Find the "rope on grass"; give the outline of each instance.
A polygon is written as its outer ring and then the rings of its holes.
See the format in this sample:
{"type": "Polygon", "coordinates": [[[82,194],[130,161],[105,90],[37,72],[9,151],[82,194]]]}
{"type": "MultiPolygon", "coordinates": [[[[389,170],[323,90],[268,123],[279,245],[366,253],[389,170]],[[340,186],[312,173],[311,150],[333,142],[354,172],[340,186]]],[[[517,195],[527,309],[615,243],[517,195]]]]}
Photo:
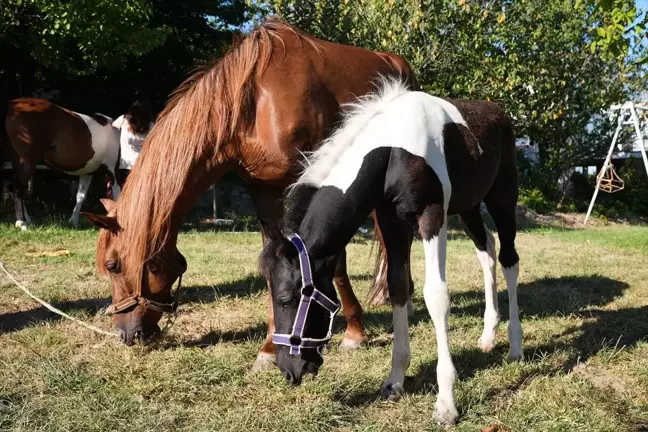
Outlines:
{"type": "Polygon", "coordinates": [[[119,337],[117,333],[109,332],[84,322],[69,315],[46,302],[37,297],[29,291],[29,290],[16,280],[6,268],[3,262],[0,259],[0,267],[13,283],[30,297],[52,312],[70,320],[90,330],[108,336],[115,337],[119,337]]]}

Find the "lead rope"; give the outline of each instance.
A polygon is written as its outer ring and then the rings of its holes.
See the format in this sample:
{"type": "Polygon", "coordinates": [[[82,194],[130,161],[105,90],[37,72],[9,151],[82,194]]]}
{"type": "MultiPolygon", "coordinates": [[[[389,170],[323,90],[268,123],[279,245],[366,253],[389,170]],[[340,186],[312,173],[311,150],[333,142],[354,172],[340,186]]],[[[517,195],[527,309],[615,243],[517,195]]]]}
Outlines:
{"type": "Polygon", "coordinates": [[[0,259],[0,267],[12,282],[26,294],[33,299],[52,312],[70,320],[85,328],[100,334],[113,337],[120,337],[117,333],[106,331],[71,316],[42,300],[33,294],[25,287],[15,279],[11,273],[6,268],[3,262],[0,259]]]}

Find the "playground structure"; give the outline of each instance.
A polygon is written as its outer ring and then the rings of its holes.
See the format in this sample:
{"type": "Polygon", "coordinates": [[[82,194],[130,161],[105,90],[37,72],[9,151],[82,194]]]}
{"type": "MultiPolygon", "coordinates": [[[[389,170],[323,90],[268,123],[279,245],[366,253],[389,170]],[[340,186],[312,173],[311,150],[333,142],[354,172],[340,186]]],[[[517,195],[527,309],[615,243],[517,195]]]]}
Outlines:
{"type": "Polygon", "coordinates": [[[624,182],[615,171],[611,161],[620,134],[625,126],[633,126],[636,139],[635,147],[641,154],[647,174],[648,176],[648,159],[646,152],[645,143],[642,134],[642,127],[648,130],[648,106],[643,104],[636,104],[632,102],[625,102],[627,103],[614,105],[610,109],[610,114],[617,117],[617,126],[605,160],[600,172],[597,176],[597,183],[585,218],[583,224],[586,224],[593,209],[599,190],[610,193],[618,192],[624,188],[624,182]]]}

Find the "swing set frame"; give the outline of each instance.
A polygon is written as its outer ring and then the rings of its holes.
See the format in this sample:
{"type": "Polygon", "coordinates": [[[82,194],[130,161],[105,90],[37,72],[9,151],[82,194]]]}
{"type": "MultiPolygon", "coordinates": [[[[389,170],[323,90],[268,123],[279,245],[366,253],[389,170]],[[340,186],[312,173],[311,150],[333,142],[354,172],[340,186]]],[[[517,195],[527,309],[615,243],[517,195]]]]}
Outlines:
{"type": "Polygon", "coordinates": [[[621,131],[626,126],[634,126],[636,138],[636,142],[641,153],[645,168],[648,176],[648,159],[642,133],[639,112],[645,116],[648,115],[648,106],[631,102],[627,102],[623,104],[613,105],[610,109],[611,114],[616,114],[617,118],[617,126],[610,147],[603,165],[597,177],[597,182],[583,225],[587,224],[589,218],[593,209],[599,190],[603,190],[607,192],[615,192],[623,189],[623,181],[611,168],[611,179],[604,179],[609,166],[611,166],[611,159],[621,131]],[[608,187],[600,188],[603,181],[609,183],[608,187]],[[614,181],[621,182],[621,186],[614,185],[614,181]]]}

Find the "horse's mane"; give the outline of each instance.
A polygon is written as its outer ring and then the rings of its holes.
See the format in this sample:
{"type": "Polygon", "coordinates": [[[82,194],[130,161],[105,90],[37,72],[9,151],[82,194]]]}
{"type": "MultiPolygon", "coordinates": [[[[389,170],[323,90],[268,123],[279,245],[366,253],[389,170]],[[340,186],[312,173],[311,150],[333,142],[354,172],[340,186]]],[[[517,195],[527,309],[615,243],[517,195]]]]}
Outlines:
{"type": "MultiPolygon", "coordinates": [[[[273,49],[273,39],[283,43],[279,30],[289,31],[301,39],[308,40],[306,35],[277,19],[270,19],[236,44],[221,58],[215,62],[199,68],[174,91],[143,145],[142,151],[126,182],[115,212],[122,230],[119,235],[121,240],[120,255],[123,271],[130,280],[140,282],[139,274],[144,264],[163,248],[169,238],[171,227],[171,214],[187,183],[193,181],[189,178],[196,161],[210,157],[215,158],[220,148],[227,143],[236,146],[240,134],[254,126],[254,78],[267,68],[273,49]]],[[[97,252],[98,257],[103,256],[111,233],[105,230],[100,236],[97,252]]]]}
{"type": "Polygon", "coordinates": [[[343,105],[343,119],[340,126],[328,137],[318,149],[306,157],[305,169],[298,179],[288,190],[292,190],[301,184],[320,186],[342,155],[352,146],[357,135],[365,128],[372,118],[378,114],[390,103],[404,93],[409,91],[408,86],[402,79],[381,77],[376,91],[359,98],[354,102],[343,105]]]}

